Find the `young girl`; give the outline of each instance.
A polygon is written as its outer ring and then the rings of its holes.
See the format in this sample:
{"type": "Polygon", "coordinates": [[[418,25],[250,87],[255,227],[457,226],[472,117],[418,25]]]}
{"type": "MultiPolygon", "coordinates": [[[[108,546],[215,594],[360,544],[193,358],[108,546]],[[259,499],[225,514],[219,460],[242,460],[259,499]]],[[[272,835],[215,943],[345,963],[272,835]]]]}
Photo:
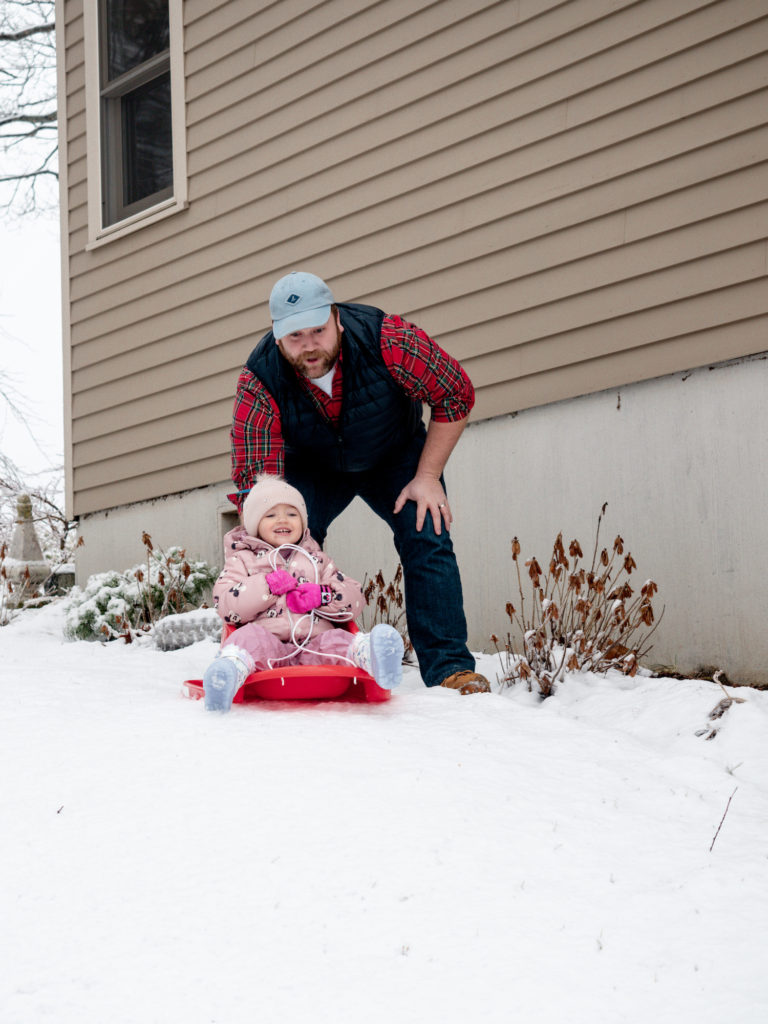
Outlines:
{"type": "Polygon", "coordinates": [[[342,574],[308,533],[306,504],[299,491],[277,476],[259,475],[242,508],[242,524],[225,535],[225,566],[213,589],[214,605],[224,622],[237,627],[223,643],[219,654],[204,673],[205,708],[227,712],[237,691],[251,671],[282,665],[353,664],[371,673],[379,685],[390,690],[400,682],[402,672],[403,640],[394,628],[380,623],[369,633],[352,633],[336,624],[353,620],[365,604],[360,583],[342,574]]]}

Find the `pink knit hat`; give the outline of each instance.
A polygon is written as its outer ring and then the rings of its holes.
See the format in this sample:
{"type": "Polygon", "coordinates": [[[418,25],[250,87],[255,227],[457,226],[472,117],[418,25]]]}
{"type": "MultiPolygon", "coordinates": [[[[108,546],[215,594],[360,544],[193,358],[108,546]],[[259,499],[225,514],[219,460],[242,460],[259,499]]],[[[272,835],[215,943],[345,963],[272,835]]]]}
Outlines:
{"type": "Polygon", "coordinates": [[[247,534],[254,537],[258,536],[258,528],[261,520],[266,513],[277,504],[285,503],[294,507],[298,510],[302,523],[302,534],[306,531],[308,519],[306,505],[300,492],[280,477],[264,474],[258,476],[243,505],[242,514],[243,525],[247,534]]]}

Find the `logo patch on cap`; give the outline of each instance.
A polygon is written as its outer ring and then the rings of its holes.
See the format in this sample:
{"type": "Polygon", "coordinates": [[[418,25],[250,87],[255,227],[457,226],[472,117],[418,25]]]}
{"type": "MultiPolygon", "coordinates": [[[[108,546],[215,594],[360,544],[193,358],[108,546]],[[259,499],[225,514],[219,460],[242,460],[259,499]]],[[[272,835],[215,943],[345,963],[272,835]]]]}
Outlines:
{"type": "Polygon", "coordinates": [[[294,293],[287,297],[286,301],[291,304],[295,304],[300,301],[300,296],[294,293]]]}

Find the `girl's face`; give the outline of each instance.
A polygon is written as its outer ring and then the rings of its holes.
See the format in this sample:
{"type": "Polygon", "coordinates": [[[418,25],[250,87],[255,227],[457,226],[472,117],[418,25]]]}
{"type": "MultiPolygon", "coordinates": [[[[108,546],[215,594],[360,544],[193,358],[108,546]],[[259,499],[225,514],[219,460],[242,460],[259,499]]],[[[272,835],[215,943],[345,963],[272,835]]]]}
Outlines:
{"type": "Polygon", "coordinates": [[[283,503],[279,503],[268,510],[260,521],[258,529],[258,537],[274,547],[287,543],[298,544],[303,535],[302,521],[299,512],[294,506],[283,503]]]}

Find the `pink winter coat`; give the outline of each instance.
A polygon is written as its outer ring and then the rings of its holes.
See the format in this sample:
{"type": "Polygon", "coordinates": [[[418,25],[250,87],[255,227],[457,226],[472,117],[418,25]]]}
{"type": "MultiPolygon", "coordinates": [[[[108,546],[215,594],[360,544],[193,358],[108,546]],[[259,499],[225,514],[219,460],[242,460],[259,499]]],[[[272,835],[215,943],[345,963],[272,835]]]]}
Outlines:
{"type": "Polygon", "coordinates": [[[225,565],[213,588],[214,605],[224,621],[237,627],[255,621],[285,642],[291,640],[292,629],[298,623],[293,639],[302,641],[357,617],[365,603],[360,583],[342,574],[307,531],[300,542],[301,552],[288,548],[283,552],[262,540],[248,535],[241,526],[227,533],[224,539],[225,565]],[[270,591],[265,577],[276,569],[289,571],[299,583],[306,582],[330,585],[334,597],[330,603],[314,610],[313,616],[289,612],[285,595],[275,596],[270,591]]]}

